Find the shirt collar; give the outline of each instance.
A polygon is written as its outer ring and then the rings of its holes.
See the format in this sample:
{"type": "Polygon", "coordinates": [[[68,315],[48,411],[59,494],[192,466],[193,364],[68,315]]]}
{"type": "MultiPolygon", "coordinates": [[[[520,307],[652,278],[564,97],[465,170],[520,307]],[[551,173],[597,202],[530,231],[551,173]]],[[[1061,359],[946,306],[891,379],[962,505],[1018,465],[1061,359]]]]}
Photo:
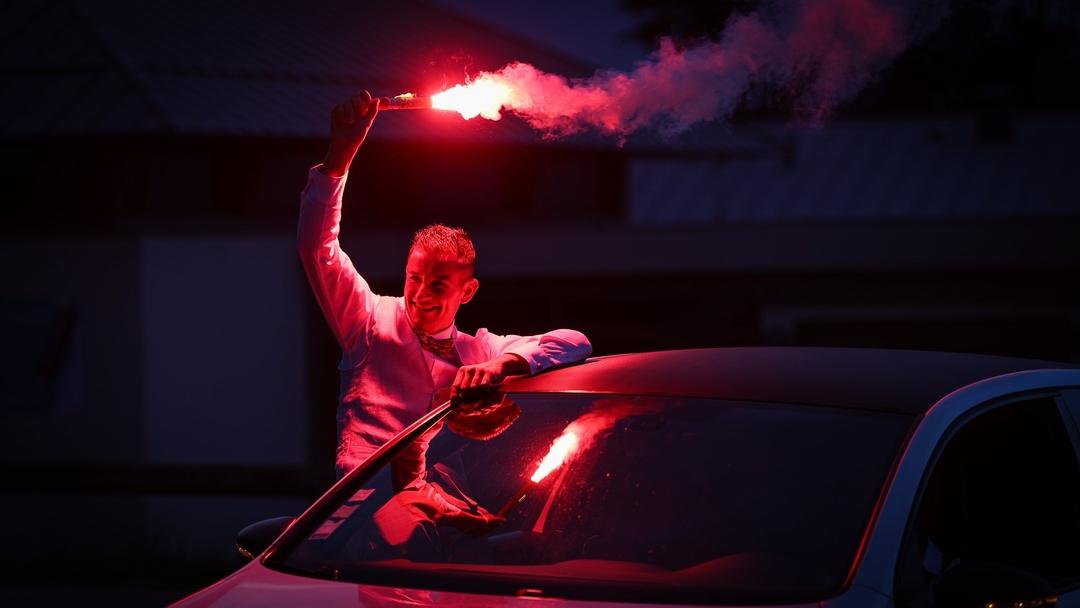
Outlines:
{"type": "Polygon", "coordinates": [[[433,334],[429,334],[430,337],[434,339],[441,340],[451,338],[456,336],[456,325],[452,324],[452,325],[445,329],[439,332],[433,334]]]}

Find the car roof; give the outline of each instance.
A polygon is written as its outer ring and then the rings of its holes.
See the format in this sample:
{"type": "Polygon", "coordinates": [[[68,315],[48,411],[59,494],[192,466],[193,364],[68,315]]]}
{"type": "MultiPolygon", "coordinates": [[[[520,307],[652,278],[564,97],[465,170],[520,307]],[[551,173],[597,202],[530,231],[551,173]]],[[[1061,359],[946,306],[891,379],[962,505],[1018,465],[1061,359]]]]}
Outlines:
{"type": "Polygon", "coordinates": [[[998,356],[921,351],[847,348],[802,347],[740,347],[647,352],[593,358],[579,364],[530,377],[514,379],[503,387],[508,392],[565,392],[657,395],[812,404],[921,414],[950,392],[977,381],[1004,374],[1032,369],[1078,369],[1074,364],[998,356]]]}

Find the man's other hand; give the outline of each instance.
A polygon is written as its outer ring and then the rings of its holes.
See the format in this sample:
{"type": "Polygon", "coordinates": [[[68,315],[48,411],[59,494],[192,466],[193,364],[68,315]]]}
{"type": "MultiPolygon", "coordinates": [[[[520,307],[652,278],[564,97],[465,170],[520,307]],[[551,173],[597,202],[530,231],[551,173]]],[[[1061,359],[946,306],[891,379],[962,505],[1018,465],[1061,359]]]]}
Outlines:
{"type": "Polygon", "coordinates": [[[365,90],[336,105],[331,111],[330,130],[330,145],[321,170],[325,174],[332,177],[340,177],[347,172],[356,153],[363,142],[378,112],[379,100],[372,98],[369,92],[365,90]]]}
{"type": "Polygon", "coordinates": [[[529,366],[525,359],[518,355],[508,353],[496,358],[480,364],[464,366],[459,369],[452,385],[452,395],[457,396],[461,395],[463,391],[477,389],[500,383],[508,376],[530,373],[529,366]]]}

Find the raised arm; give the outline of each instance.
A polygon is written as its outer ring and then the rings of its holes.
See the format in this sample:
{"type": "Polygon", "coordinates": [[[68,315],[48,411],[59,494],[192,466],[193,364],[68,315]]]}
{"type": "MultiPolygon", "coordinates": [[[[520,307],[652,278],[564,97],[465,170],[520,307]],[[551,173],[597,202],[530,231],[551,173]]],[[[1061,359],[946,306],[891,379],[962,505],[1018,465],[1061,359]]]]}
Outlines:
{"type": "Polygon", "coordinates": [[[347,357],[351,354],[368,323],[376,298],[361,275],[357,272],[348,256],[340,249],[339,234],[343,190],[349,168],[378,111],[378,103],[365,92],[335,106],[331,113],[330,144],[324,162],[310,170],[307,185],[302,193],[297,238],[297,248],[303,268],[327,322],[347,357]]]}

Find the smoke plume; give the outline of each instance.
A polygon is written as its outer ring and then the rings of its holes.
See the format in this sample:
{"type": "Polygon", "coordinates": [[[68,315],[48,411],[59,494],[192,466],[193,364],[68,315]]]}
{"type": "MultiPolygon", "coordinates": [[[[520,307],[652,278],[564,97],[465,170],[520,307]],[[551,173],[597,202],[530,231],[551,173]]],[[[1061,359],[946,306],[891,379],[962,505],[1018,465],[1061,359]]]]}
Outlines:
{"type": "Polygon", "coordinates": [[[663,40],[656,52],[629,72],[601,71],[586,79],[571,79],[544,72],[526,63],[513,63],[495,72],[482,72],[474,78],[474,84],[504,86],[509,92],[501,107],[516,114],[549,136],[567,135],[590,129],[621,138],[647,126],[668,133],[680,132],[697,123],[729,117],[749,91],[758,89],[780,91],[793,102],[795,114],[811,122],[822,122],[841,103],[850,99],[901,52],[909,35],[907,10],[885,0],[774,0],[755,13],[732,17],[719,39],[682,49],[670,40],[663,40]]]}

